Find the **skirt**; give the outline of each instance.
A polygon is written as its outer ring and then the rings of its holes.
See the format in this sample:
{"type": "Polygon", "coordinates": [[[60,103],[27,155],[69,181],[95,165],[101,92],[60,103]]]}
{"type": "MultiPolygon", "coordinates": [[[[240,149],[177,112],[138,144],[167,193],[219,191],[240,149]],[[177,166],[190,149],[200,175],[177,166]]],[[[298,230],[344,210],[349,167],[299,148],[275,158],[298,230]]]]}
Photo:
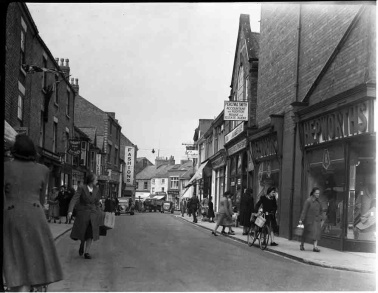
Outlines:
{"type": "Polygon", "coordinates": [[[220,227],[221,226],[229,227],[234,225],[234,223],[232,219],[232,217],[227,216],[227,214],[220,213],[218,216],[217,223],[220,227]]]}

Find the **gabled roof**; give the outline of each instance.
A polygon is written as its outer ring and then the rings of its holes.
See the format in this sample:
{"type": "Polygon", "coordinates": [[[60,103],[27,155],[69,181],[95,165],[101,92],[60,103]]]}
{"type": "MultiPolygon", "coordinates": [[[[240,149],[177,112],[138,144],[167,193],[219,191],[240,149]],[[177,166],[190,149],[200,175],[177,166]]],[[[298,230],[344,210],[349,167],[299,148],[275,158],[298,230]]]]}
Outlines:
{"type": "Polygon", "coordinates": [[[156,170],[156,166],[154,165],[150,166],[145,167],[141,172],[140,172],[136,174],[136,180],[142,180],[140,179],[146,180],[150,180],[148,179],[154,178],[157,171],[156,170]]]}
{"type": "Polygon", "coordinates": [[[238,48],[243,44],[239,44],[241,32],[243,32],[246,43],[248,59],[250,60],[259,59],[259,51],[260,33],[255,32],[251,32],[249,15],[245,14],[240,14],[239,25],[237,40],[235,51],[233,70],[231,80],[231,88],[234,80],[234,75],[236,72],[237,67],[238,69],[238,64],[236,64],[237,60],[238,60],[237,55],[239,52],[238,48]]]}
{"type": "Polygon", "coordinates": [[[168,171],[176,165],[161,165],[157,168],[156,172],[157,171],[154,177],[155,178],[168,178],[169,176],[169,175],[168,171]]]}
{"type": "Polygon", "coordinates": [[[86,134],[91,141],[94,142],[96,137],[96,127],[75,127],[77,128],[81,131],[86,134]]]}

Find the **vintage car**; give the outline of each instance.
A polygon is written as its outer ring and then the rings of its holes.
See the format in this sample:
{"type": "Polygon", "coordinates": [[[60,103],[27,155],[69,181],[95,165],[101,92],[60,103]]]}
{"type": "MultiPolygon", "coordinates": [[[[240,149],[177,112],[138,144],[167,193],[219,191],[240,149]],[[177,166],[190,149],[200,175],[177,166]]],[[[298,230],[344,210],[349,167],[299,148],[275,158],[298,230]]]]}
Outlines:
{"type": "Polygon", "coordinates": [[[119,198],[118,199],[118,206],[115,214],[118,215],[123,214],[127,214],[134,215],[135,206],[134,206],[133,202],[130,207],[129,202],[130,197],[121,197],[119,198]]]}
{"type": "Polygon", "coordinates": [[[174,213],[174,206],[173,202],[169,201],[164,201],[162,204],[161,212],[163,213],[166,212],[174,213]]]}

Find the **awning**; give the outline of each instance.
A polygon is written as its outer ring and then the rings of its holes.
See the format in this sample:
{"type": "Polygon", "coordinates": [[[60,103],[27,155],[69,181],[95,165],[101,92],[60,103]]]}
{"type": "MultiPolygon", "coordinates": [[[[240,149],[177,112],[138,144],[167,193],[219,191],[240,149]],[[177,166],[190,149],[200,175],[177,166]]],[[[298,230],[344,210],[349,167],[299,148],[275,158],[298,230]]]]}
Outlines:
{"type": "Polygon", "coordinates": [[[154,199],[158,199],[158,200],[163,198],[166,196],[162,195],[164,196],[158,195],[157,195],[152,198],[154,199]]]}
{"type": "Polygon", "coordinates": [[[15,138],[18,133],[10,126],[6,120],[4,120],[4,147],[9,148],[14,144],[15,138]]]}
{"type": "Polygon", "coordinates": [[[202,176],[203,170],[209,162],[209,160],[206,161],[200,165],[200,166],[194,175],[190,180],[188,183],[185,187],[189,187],[190,186],[197,180],[202,179],[202,176]]]}
{"type": "Polygon", "coordinates": [[[191,187],[187,187],[181,196],[180,199],[187,198],[191,198],[193,195],[194,186],[189,186],[191,187]]]}
{"type": "Polygon", "coordinates": [[[136,192],[135,194],[135,198],[138,199],[139,199],[139,196],[141,200],[143,200],[149,197],[150,195],[150,193],[148,192],[136,192]]]}

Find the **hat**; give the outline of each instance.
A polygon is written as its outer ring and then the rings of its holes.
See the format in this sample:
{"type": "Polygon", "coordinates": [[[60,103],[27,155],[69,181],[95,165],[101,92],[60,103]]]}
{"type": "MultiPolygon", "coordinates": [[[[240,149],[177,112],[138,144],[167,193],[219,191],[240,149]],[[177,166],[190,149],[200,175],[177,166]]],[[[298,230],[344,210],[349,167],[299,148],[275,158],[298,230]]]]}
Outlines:
{"type": "Polygon", "coordinates": [[[23,134],[20,134],[16,136],[15,142],[13,146],[11,151],[13,156],[18,159],[30,161],[32,161],[36,160],[36,155],[37,155],[34,143],[33,142],[27,135],[23,134]]]}

